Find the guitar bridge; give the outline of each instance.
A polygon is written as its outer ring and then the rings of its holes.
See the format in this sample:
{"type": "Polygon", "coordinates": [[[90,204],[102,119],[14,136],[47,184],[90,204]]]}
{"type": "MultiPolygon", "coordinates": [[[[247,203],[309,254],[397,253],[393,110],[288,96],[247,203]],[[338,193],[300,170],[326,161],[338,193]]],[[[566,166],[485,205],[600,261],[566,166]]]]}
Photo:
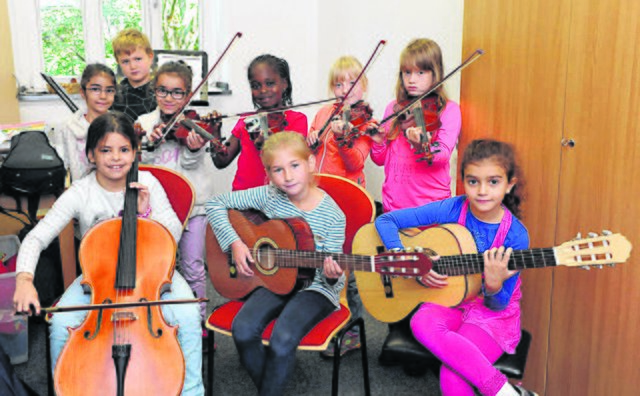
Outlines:
{"type": "Polygon", "coordinates": [[[383,275],[381,276],[384,289],[386,299],[387,298],[392,298],[394,297],[393,288],[391,280],[391,277],[388,275],[383,275]]]}

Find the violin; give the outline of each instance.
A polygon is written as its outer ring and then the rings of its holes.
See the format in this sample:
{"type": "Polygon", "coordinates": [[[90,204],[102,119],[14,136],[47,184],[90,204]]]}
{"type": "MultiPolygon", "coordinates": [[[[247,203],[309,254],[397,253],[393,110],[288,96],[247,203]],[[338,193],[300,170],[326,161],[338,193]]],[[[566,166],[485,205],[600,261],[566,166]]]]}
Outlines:
{"type": "MultiPolygon", "coordinates": [[[[341,116],[344,123],[342,136],[336,137],[339,147],[353,147],[354,142],[356,139],[364,134],[368,134],[370,129],[368,124],[372,119],[373,111],[367,102],[360,100],[350,106],[345,104],[339,114],[341,116]],[[348,127],[351,123],[352,127],[348,127]]],[[[338,104],[334,104],[334,106],[338,106],[338,104]]]]}
{"type": "Polygon", "coordinates": [[[288,124],[284,112],[269,112],[262,114],[260,113],[253,116],[247,117],[244,120],[245,126],[250,138],[254,143],[255,147],[260,151],[265,141],[271,134],[283,131],[288,124]]]}
{"type": "Polygon", "coordinates": [[[400,127],[402,131],[406,131],[409,127],[417,127],[421,129],[420,142],[414,146],[416,149],[415,154],[423,154],[419,161],[427,161],[428,165],[432,165],[434,155],[439,152],[437,138],[437,132],[441,128],[442,124],[439,118],[439,97],[434,94],[426,97],[412,104],[408,101],[396,103],[394,106],[394,112],[399,112],[396,123],[396,127],[400,127]],[[430,133],[431,139],[427,138],[430,133]]]}
{"type": "MultiPolygon", "coordinates": [[[[221,122],[214,118],[202,119],[196,111],[190,109],[183,112],[183,118],[191,121],[196,125],[210,133],[214,133],[217,128],[219,135],[219,130],[221,126],[221,122]]],[[[168,132],[165,138],[167,140],[177,140],[180,145],[187,145],[186,140],[189,134],[193,129],[178,121],[168,132]]],[[[162,124],[168,122],[172,116],[167,116],[161,115],[162,124]]],[[[156,125],[154,129],[158,127],[160,125],[156,125]]]]}
{"type": "Polygon", "coordinates": [[[424,94],[405,102],[397,104],[394,108],[393,113],[381,120],[380,126],[395,118],[399,118],[394,123],[394,128],[402,127],[403,131],[407,128],[415,125],[422,129],[421,140],[417,148],[416,154],[422,153],[425,155],[417,160],[419,161],[426,160],[431,166],[433,159],[433,155],[440,151],[437,148],[436,136],[432,136],[431,139],[427,139],[427,132],[431,132],[436,131],[435,135],[441,126],[438,115],[438,111],[445,104],[439,105],[437,98],[436,90],[446,82],[451,77],[474,62],[485,53],[482,49],[477,49],[466,59],[440,81],[432,85],[424,94]],[[399,116],[405,114],[404,122],[399,116]],[[435,152],[431,147],[436,147],[435,152]],[[413,125],[409,124],[411,122],[415,123],[413,125]]]}
{"type": "Polygon", "coordinates": [[[166,323],[158,305],[139,305],[158,299],[163,289],[170,284],[175,265],[176,243],[169,231],[157,222],[137,217],[137,190],[129,187],[131,182],[137,181],[138,160],[136,159],[128,176],[123,217],[103,221],[87,232],[82,241],[79,251],[79,258],[84,278],[82,284],[90,289],[92,304],[106,304],[107,307],[89,311],[84,321],[79,327],[69,330],[70,336],[59,357],[54,374],[55,393],[62,395],[89,394],[122,395],[156,394],[179,395],[182,389],[185,375],[185,363],[177,337],[177,328],[166,323]]]}
{"type": "MultiPolygon", "coordinates": [[[[349,98],[349,96],[360,80],[369,66],[372,62],[377,56],[385,44],[386,46],[386,40],[380,40],[376,46],[373,52],[357,77],[353,82],[351,86],[343,98],[341,98],[339,102],[335,104],[332,112],[323,126],[319,131],[317,137],[318,138],[316,142],[310,146],[312,150],[316,150],[321,142],[320,138],[327,128],[329,124],[333,119],[342,109],[345,105],[345,99],[349,98]]],[[[344,124],[348,125],[347,123],[344,124]]]]}

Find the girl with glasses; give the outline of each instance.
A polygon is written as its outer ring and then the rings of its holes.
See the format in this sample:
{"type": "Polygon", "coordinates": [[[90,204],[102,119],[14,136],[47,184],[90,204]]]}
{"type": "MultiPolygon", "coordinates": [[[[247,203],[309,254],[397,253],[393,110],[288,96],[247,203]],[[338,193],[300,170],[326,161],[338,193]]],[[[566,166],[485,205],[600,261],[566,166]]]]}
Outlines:
{"type": "Polygon", "coordinates": [[[116,90],[116,82],[114,72],[108,67],[102,64],[97,63],[86,65],[81,78],[81,88],[80,95],[85,101],[86,106],[75,112],[65,123],[59,131],[55,131],[52,136],[53,144],[70,172],[72,181],[78,180],[90,172],[92,167],[89,163],[85,154],[86,139],[89,126],[92,121],[99,116],[108,112],[114,101],[116,90]]]}
{"type": "MultiPolygon", "coordinates": [[[[179,141],[172,132],[163,137],[163,130],[166,123],[182,108],[192,88],[192,70],[182,62],[167,62],[159,68],[153,81],[154,90],[158,106],[153,112],[139,116],[138,122],[143,130],[148,132],[143,141],[152,144],[158,144],[153,151],[147,151],[142,153],[142,162],[166,167],[174,170],[186,177],[195,189],[195,205],[179,243],[179,258],[178,269],[187,281],[197,297],[206,297],[206,276],[204,263],[206,220],[204,214],[204,204],[207,198],[223,191],[215,184],[216,178],[211,176],[216,171],[205,149],[206,141],[191,130],[184,141],[179,141]]],[[[202,303],[200,308],[203,318],[206,312],[206,303],[202,303]]],[[[213,127],[207,127],[210,133],[213,127]]],[[[196,112],[191,111],[197,118],[196,112]]]]}

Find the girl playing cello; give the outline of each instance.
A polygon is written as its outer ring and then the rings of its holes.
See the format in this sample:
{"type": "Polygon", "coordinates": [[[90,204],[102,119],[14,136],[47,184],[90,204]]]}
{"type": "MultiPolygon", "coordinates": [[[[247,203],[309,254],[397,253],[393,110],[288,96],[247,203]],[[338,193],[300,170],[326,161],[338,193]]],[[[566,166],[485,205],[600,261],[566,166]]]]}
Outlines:
{"type": "MultiPolygon", "coordinates": [[[[96,222],[118,216],[123,207],[127,175],[136,155],[137,139],[131,123],[123,113],[107,113],[95,119],[89,128],[86,149],[86,154],[90,162],[95,164],[96,170],[80,180],[76,181],[55,203],[49,212],[25,238],[18,254],[16,285],[14,297],[14,307],[17,312],[28,312],[31,304],[35,307],[36,313],[41,312],[37,292],[33,284],[33,277],[40,253],[61,231],[73,219],[78,220],[80,233],[84,235],[96,222]]],[[[186,370],[183,395],[200,395],[204,392],[201,374],[201,358],[202,352],[200,326],[200,317],[195,303],[182,306],[166,305],[162,307],[163,314],[170,324],[179,326],[178,337],[185,358],[186,370]]],[[[150,173],[140,172],[140,183],[135,183],[130,187],[138,189],[138,216],[153,219],[165,226],[177,241],[180,237],[182,227],[160,184],[150,173]]],[[[56,366],[59,355],[69,336],[67,328],[80,326],[86,315],[86,311],[58,313],[53,316],[50,329],[52,367],[56,366]]],[[[91,302],[90,294],[85,293],[81,284],[82,274],[69,287],[59,301],[59,306],[85,305],[91,302]]],[[[162,294],[162,300],[189,298],[193,295],[182,277],[174,271],[170,290],[162,294]]]]}

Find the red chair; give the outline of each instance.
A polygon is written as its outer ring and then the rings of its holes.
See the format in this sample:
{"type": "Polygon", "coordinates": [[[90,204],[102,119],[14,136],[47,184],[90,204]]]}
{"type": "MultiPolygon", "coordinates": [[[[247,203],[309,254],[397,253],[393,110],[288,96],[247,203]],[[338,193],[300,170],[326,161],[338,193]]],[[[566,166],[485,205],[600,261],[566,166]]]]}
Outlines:
{"type": "MultiPolygon", "coordinates": [[[[346,285],[341,294],[341,305],[340,310],[334,312],[318,324],[302,339],[298,349],[302,350],[321,351],[326,349],[333,337],[335,337],[333,365],[332,390],[332,395],[337,395],[339,382],[340,348],[344,334],[349,330],[357,326],[360,330],[364,387],[366,396],[370,394],[366,337],[363,318],[358,318],[350,322],[351,316],[346,299],[346,285]]],[[[317,174],[318,186],[328,193],[336,202],[345,214],[346,219],[345,242],[342,249],[346,253],[351,253],[351,244],[357,230],[362,226],[373,221],[375,214],[375,208],[372,198],[363,188],[349,180],[341,177],[323,174],[317,174]]],[[[234,318],[242,307],[243,302],[233,300],[214,308],[207,321],[209,351],[213,351],[215,331],[231,337],[231,326],[234,318]]],[[[207,395],[213,395],[214,370],[214,353],[208,353],[208,362],[207,395]]],[[[275,320],[267,326],[262,336],[264,345],[268,345],[275,320]]],[[[210,228],[207,231],[207,244],[216,243],[210,239],[215,238],[210,228]]]]}
{"type": "Polygon", "coordinates": [[[167,197],[178,217],[182,223],[184,228],[190,216],[195,200],[195,193],[192,185],[185,177],[173,170],[165,167],[155,165],[139,164],[139,171],[148,171],[160,182],[166,193],[167,197]]]}

